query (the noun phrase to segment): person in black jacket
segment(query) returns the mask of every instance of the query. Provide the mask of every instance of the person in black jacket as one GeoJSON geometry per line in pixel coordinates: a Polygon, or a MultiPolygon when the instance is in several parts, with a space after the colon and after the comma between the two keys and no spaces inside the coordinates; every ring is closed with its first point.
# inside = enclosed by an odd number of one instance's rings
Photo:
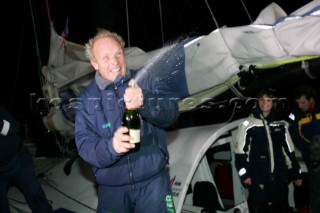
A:
{"type": "Polygon", "coordinates": [[[7,190],[8,184],[12,182],[16,184],[23,194],[29,206],[33,213],[43,213],[52,212],[52,208],[46,197],[46,196],[41,186],[36,177],[32,162],[32,157],[27,147],[23,146],[20,136],[20,125],[10,113],[5,108],[0,106],[0,213],[10,213],[10,209],[7,194],[7,190]]]}
{"type": "Polygon", "coordinates": [[[248,187],[250,200],[252,205],[252,209],[254,213],[274,212],[286,212],[287,194],[287,173],[288,169],[292,169],[293,180],[296,185],[301,185],[302,181],[300,177],[301,169],[295,156],[294,147],[291,137],[288,131],[288,123],[281,119],[280,114],[272,108],[275,106],[275,97],[272,91],[266,89],[259,92],[257,96],[258,100],[258,108],[245,120],[239,126],[239,131],[237,144],[235,154],[235,162],[237,170],[243,184],[248,187]]]}

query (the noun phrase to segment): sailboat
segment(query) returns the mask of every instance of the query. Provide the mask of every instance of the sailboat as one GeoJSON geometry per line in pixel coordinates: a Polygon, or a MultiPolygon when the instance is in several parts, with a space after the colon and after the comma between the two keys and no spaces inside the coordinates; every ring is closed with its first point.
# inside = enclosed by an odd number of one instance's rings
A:
{"type": "MultiPolygon", "coordinates": [[[[179,109],[182,114],[203,108],[215,107],[215,110],[233,106],[235,111],[243,101],[250,99],[258,87],[263,86],[278,89],[309,81],[317,81],[320,74],[320,0],[314,0],[288,15],[276,3],[272,3],[262,10],[256,20],[244,26],[218,28],[206,35],[184,38],[147,52],[137,47],[125,48],[128,69],[139,69],[153,81],[149,89],[153,92],[160,93],[170,90],[175,92],[179,98],[179,109]]],[[[170,172],[174,203],[176,212],[248,212],[247,191],[241,184],[234,165],[234,147],[236,142],[237,128],[242,119],[230,119],[223,122],[217,122],[212,124],[175,129],[168,131],[168,147],[170,154],[170,172]],[[209,198],[198,192],[200,184],[209,184],[209,198]]],[[[69,41],[63,36],[57,34],[51,22],[49,62],[41,68],[43,79],[43,97],[35,97],[35,104],[43,101],[49,103],[48,114],[43,118],[43,122],[48,131],[55,132],[65,139],[59,145],[66,148],[74,136],[74,105],[81,90],[92,81],[95,71],[84,54],[84,45],[69,41]]],[[[89,166],[74,153],[64,158],[47,158],[35,159],[35,167],[38,172],[40,181],[55,211],[64,212],[95,212],[97,204],[96,186],[89,166]]],[[[23,197],[16,188],[12,187],[9,191],[11,209],[20,212],[28,212],[28,208],[23,201],[23,197]]],[[[289,203],[293,206],[292,188],[289,203]]]]}

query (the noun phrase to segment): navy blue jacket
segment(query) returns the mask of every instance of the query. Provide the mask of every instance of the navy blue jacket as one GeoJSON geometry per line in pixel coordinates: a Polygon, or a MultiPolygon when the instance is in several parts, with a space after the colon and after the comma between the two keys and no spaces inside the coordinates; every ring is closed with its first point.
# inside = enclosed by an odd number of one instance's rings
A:
{"type": "Polygon", "coordinates": [[[318,95],[315,99],[315,106],[312,112],[302,112],[299,108],[295,108],[289,116],[290,120],[289,121],[291,125],[290,126],[290,131],[293,141],[301,152],[304,160],[309,167],[310,146],[313,136],[318,135],[320,134],[320,99],[318,95]]]}
{"type": "Polygon", "coordinates": [[[236,149],[235,162],[238,173],[242,181],[250,177],[254,185],[255,184],[263,184],[274,180],[283,183],[286,181],[286,171],[291,168],[293,172],[293,179],[298,179],[301,173],[299,164],[295,156],[294,147],[288,129],[288,123],[283,120],[279,120],[274,112],[272,111],[267,118],[263,118],[261,112],[255,112],[239,125],[238,143],[236,149]]]}
{"type": "Polygon", "coordinates": [[[0,132],[1,130],[0,139],[0,163],[3,162],[7,161],[13,157],[15,156],[15,155],[19,150],[21,146],[22,142],[20,138],[20,125],[10,113],[4,108],[0,106],[0,132]]]}
{"type": "Polygon", "coordinates": [[[32,164],[32,157],[29,151],[26,147],[22,145],[22,141],[20,137],[20,123],[4,108],[0,106],[0,179],[5,179],[9,178],[18,171],[19,171],[22,165],[32,164]]]}
{"type": "Polygon", "coordinates": [[[156,94],[152,91],[152,84],[143,78],[137,80],[139,86],[143,89],[144,101],[143,107],[139,109],[142,118],[141,127],[141,146],[139,152],[129,152],[125,154],[120,154],[116,153],[112,145],[112,139],[115,132],[121,125],[121,121],[124,109],[123,99],[123,95],[129,81],[137,73],[133,71],[127,71],[125,78],[119,75],[113,83],[102,78],[97,70],[95,80],[87,87],[81,91],[78,108],[76,113],[75,130],[75,139],[79,154],[84,160],[93,166],[93,170],[97,182],[102,185],[114,187],[122,187],[129,190],[133,184],[138,184],[156,177],[164,172],[169,161],[169,158],[166,141],[166,133],[164,128],[169,127],[177,118],[179,114],[177,99],[168,94],[164,95],[156,94]]]}

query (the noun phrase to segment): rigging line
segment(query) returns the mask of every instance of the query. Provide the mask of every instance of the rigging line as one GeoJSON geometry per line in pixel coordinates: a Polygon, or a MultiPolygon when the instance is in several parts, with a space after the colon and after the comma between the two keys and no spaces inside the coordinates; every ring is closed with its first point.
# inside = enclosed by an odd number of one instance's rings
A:
{"type": "MultiPolygon", "coordinates": [[[[38,39],[35,26],[35,20],[33,8],[31,1],[33,0],[29,0],[31,15],[33,30],[35,38],[36,50],[38,59],[41,64],[40,55],[39,47],[38,40],[38,39]]],[[[42,66],[42,65],[43,64],[39,65],[42,66]]]]}
{"type": "Polygon", "coordinates": [[[301,67],[305,72],[309,78],[315,80],[313,79],[317,79],[317,76],[313,75],[313,74],[309,69],[309,62],[304,60],[302,61],[301,62],[301,67]]]}
{"type": "MultiPolygon", "coordinates": [[[[33,30],[35,38],[36,53],[37,55],[38,63],[37,63],[39,67],[39,71],[38,73],[41,85],[42,88],[44,85],[44,79],[42,75],[41,74],[41,68],[43,67],[40,55],[40,53],[38,39],[35,24],[35,20],[33,8],[32,4],[32,0],[29,0],[30,10],[32,22],[33,30]]],[[[47,109],[49,112],[49,106],[47,102],[45,102],[46,104],[47,109]]],[[[45,98],[44,94],[44,91],[42,90],[43,95],[45,98]]]]}
{"type": "Polygon", "coordinates": [[[162,13],[161,0],[157,1],[159,2],[159,6],[160,18],[161,31],[162,41],[162,46],[164,46],[164,35],[163,28],[162,13]]]}
{"type": "Polygon", "coordinates": [[[46,7],[48,16],[49,26],[51,25],[51,16],[49,6],[48,0],[46,0],[46,7]]]}
{"type": "Polygon", "coordinates": [[[238,96],[236,97],[245,98],[245,96],[243,96],[241,92],[236,89],[232,84],[228,83],[226,83],[226,84],[231,91],[236,95],[238,96]]]}
{"type": "Polygon", "coordinates": [[[205,2],[207,6],[212,17],[217,29],[219,28],[219,26],[217,22],[211,9],[207,1],[208,0],[205,0],[205,2]]]}
{"type": "Polygon", "coordinates": [[[128,1],[126,0],[126,12],[127,18],[126,16],[127,22],[127,27],[128,41],[128,47],[131,47],[130,40],[130,34],[129,19],[129,14],[128,5],[128,1]]]}
{"type": "Polygon", "coordinates": [[[12,88],[13,88],[12,91],[10,98],[10,106],[13,106],[13,102],[15,95],[14,96],[16,89],[17,79],[19,74],[21,58],[23,45],[25,29],[26,9],[26,3],[25,5],[24,12],[22,21],[22,25],[20,26],[24,26],[22,28],[20,44],[18,59],[16,71],[14,80],[13,84],[14,84],[12,88]]]}
{"type": "Polygon", "coordinates": [[[226,122],[227,123],[231,122],[235,114],[236,110],[238,106],[238,104],[236,100],[231,116],[229,118],[226,122]]]}
{"type": "Polygon", "coordinates": [[[242,4],[242,5],[244,8],[247,14],[250,21],[251,24],[253,22],[249,12],[246,7],[246,6],[243,1],[244,0],[240,0],[242,4]]]}

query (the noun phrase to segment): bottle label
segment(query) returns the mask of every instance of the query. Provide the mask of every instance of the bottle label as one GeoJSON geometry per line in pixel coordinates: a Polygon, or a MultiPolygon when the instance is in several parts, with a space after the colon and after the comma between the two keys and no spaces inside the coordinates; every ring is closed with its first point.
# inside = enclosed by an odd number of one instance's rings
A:
{"type": "Polygon", "coordinates": [[[132,141],[131,139],[130,143],[140,143],[140,129],[130,129],[129,131],[129,135],[132,137],[132,141]]]}

